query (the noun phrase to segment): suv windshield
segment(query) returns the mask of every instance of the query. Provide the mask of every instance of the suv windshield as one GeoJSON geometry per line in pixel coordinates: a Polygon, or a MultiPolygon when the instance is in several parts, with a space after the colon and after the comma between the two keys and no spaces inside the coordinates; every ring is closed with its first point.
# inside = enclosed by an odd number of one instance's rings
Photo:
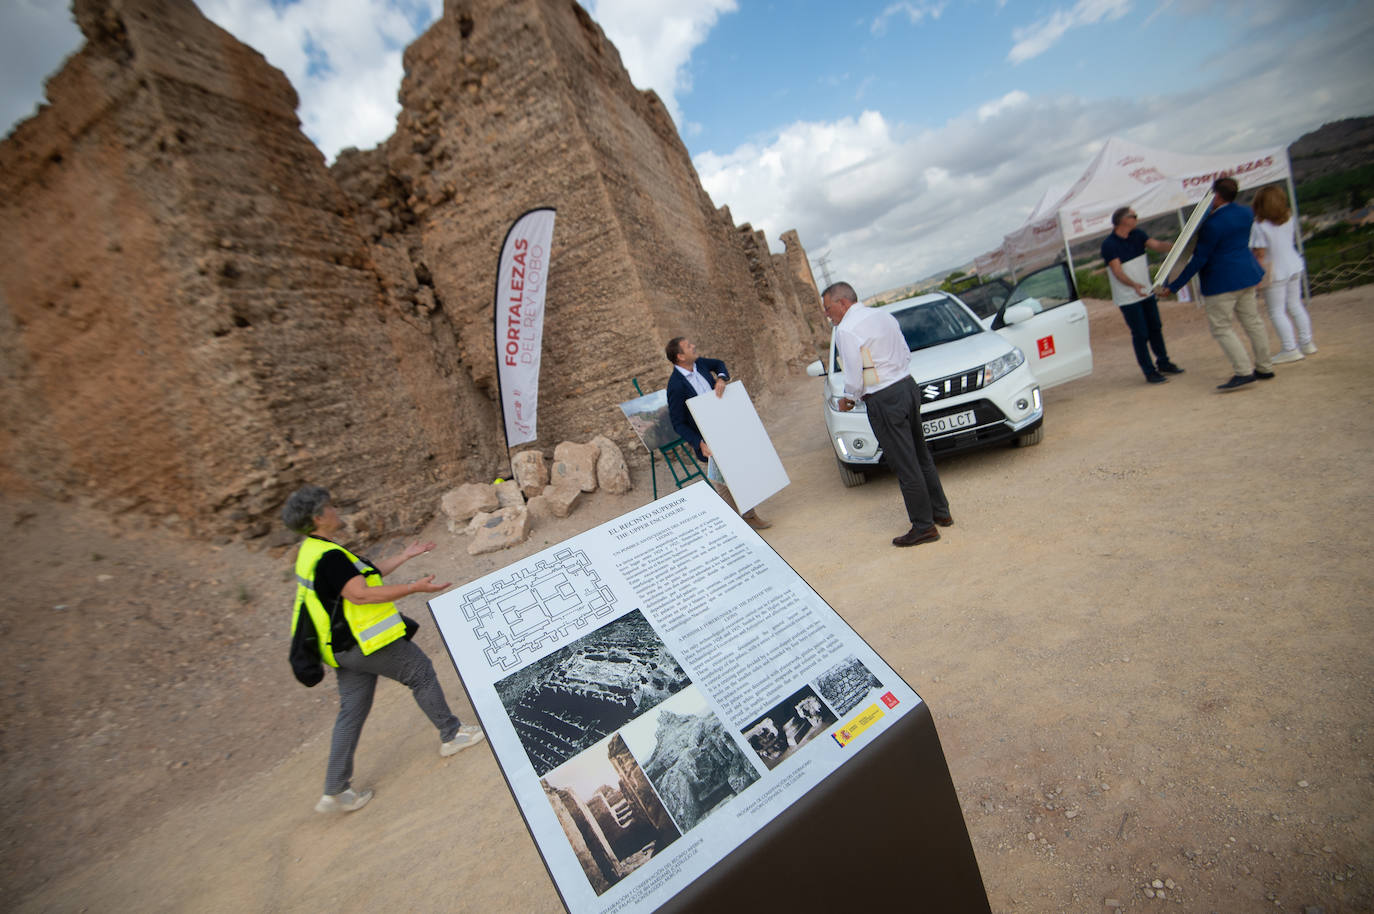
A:
{"type": "Polygon", "coordinates": [[[966,337],[982,332],[982,328],[963,307],[953,300],[948,297],[924,303],[893,311],[910,349],[915,351],[966,337]]]}
{"type": "MultiPolygon", "coordinates": [[[[983,327],[975,321],[966,308],[947,296],[940,299],[910,306],[890,312],[896,318],[910,350],[914,351],[964,338],[983,332],[983,327]]],[[[832,371],[840,372],[842,368],[838,348],[834,345],[832,333],[831,351],[833,358],[832,371]]]]}

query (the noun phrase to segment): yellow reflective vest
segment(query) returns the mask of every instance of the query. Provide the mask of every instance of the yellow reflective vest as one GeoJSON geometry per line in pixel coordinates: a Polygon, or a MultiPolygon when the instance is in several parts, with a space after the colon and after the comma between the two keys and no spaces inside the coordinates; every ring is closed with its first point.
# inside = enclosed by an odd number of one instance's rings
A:
{"type": "MultiPolygon", "coordinates": [[[[331,643],[331,624],[329,614],[315,592],[314,574],[319,560],[329,550],[340,550],[364,578],[368,586],[380,586],[383,582],[381,574],[374,568],[337,544],[314,536],[307,536],[299,548],[295,569],[297,592],[291,630],[293,637],[300,620],[302,607],[306,610],[315,628],[319,642],[321,661],[330,666],[337,667],[331,643]]],[[[341,597],[344,617],[363,654],[367,655],[403,637],[406,631],[406,626],[394,603],[354,604],[341,597]]]]}

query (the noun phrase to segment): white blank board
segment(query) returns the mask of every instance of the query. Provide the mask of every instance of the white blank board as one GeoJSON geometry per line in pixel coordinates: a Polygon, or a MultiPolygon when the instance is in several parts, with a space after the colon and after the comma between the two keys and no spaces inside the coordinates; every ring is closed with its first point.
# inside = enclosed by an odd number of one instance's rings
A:
{"type": "Polygon", "coordinates": [[[1155,288],[1168,282],[1169,275],[1184,252],[1186,246],[1200,225],[1209,210],[1213,195],[1207,194],[1195,207],[1187,222],[1157,271],[1154,281],[1155,288]]]}
{"type": "Polygon", "coordinates": [[[790,481],[742,382],[736,381],[728,384],[722,397],[716,397],[713,392],[690,398],[686,403],[713,455],[740,511],[746,512],[786,486],[790,481]]]}

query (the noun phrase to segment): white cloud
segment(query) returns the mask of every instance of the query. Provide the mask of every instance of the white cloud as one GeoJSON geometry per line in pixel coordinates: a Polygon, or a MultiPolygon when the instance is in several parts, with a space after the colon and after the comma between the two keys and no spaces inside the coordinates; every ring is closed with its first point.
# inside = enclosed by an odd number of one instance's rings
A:
{"type": "Polygon", "coordinates": [[[1022,90],[1012,90],[1000,98],[979,106],[977,110],[977,117],[980,122],[986,121],[997,116],[1007,110],[1025,104],[1030,101],[1030,96],[1022,90]]]}
{"type": "Polygon", "coordinates": [[[588,5],[589,11],[619,52],[623,63],[633,82],[640,88],[654,89],[677,125],[683,124],[680,97],[690,92],[692,87],[688,63],[695,48],[703,43],[721,14],[733,12],[737,9],[736,0],[595,0],[588,5]]]}
{"type": "Polygon", "coordinates": [[[1300,135],[1336,118],[1374,114],[1367,49],[1374,38],[1374,22],[1352,6],[1328,28],[1298,38],[1288,29],[1259,44],[1247,40],[1211,57],[1206,72],[1213,80],[1178,95],[1091,100],[1075,96],[1037,96],[1020,89],[977,106],[935,128],[918,130],[895,122],[877,110],[830,122],[796,122],[770,137],[724,154],[703,153],[693,160],[714,202],[729,205],[735,219],[763,230],[774,243],[782,231],[795,228],[809,251],[829,251],[834,276],[852,281],[865,296],[951,269],[1000,244],[1003,236],[1020,226],[1048,185],[1066,186],[1077,178],[1105,139],[1112,135],[1179,152],[1239,152],[1292,142],[1300,135]]]}
{"type": "Polygon", "coordinates": [[[937,20],[945,8],[945,3],[915,3],[903,0],[887,6],[870,24],[870,32],[875,35],[880,35],[886,32],[889,20],[903,14],[911,25],[918,25],[927,17],[937,20]]]}
{"type": "Polygon", "coordinates": [[[1079,0],[1071,10],[1056,9],[1050,16],[1031,25],[1013,30],[1014,44],[1007,57],[1008,61],[1014,64],[1020,64],[1045,52],[1056,43],[1069,29],[1120,18],[1130,10],[1130,0],[1079,0]]]}
{"type": "Polygon", "coordinates": [[[258,0],[201,0],[200,7],[207,17],[261,53],[288,77],[300,97],[300,114],[304,130],[330,160],[345,146],[367,148],[382,142],[394,132],[399,105],[397,96],[403,72],[401,52],[439,13],[437,0],[304,0],[275,8],[258,0]]]}

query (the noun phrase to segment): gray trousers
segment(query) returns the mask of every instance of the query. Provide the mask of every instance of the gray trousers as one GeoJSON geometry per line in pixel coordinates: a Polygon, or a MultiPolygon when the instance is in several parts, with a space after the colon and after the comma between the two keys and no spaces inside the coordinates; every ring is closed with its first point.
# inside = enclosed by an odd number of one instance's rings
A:
{"type": "Polygon", "coordinates": [[[354,753],[372,704],[378,675],[392,679],[410,688],[419,707],[439,731],[441,741],[448,741],[458,733],[460,723],[447,704],[431,662],[425,653],[411,641],[400,639],[366,656],[357,646],[335,655],[340,708],[333,732],[324,790],[325,795],[336,795],[349,788],[353,769],[354,753]]]}
{"type": "Polygon", "coordinates": [[[914,528],[921,530],[932,528],[934,515],[949,516],[950,509],[931,455],[924,439],[920,416],[920,395],[915,381],[910,376],[868,396],[864,400],[871,426],[884,452],[884,457],[897,476],[909,518],[914,528]]]}

